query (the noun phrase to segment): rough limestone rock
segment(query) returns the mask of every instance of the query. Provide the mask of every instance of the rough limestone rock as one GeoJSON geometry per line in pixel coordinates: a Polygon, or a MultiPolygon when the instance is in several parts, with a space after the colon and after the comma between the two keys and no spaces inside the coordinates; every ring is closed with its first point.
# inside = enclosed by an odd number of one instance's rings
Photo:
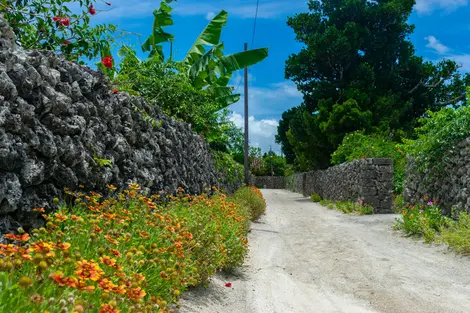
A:
{"type": "Polygon", "coordinates": [[[404,197],[407,202],[415,204],[424,204],[430,200],[438,200],[440,209],[442,209],[444,214],[451,215],[452,210],[470,212],[470,137],[457,144],[443,156],[442,170],[431,174],[429,169],[423,172],[419,172],[413,159],[409,159],[405,183],[404,197]]]}
{"type": "Polygon", "coordinates": [[[50,52],[25,51],[15,45],[15,36],[5,20],[0,15],[0,231],[9,231],[21,225],[28,227],[40,226],[41,222],[31,209],[37,207],[51,207],[53,198],[62,198],[64,187],[76,190],[83,184],[85,191],[105,191],[107,183],[123,188],[128,182],[137,182],[150,192],[175,192],[179,186],[192,194],[202,193],[206,187],[217,185],[218,177],[209,148],[201,137],[194,133],[187,124],[173,120],[162,113],[158,107],[149,105],[144,99],[122,93],[114,94],[108,86],[110,81],[101,73],[68,61],[50,52]],[[154,127],[140,115],[142,111],[149,113],[157,122],[158,126],[154,127]],[[102,165],[102,160],[110,160],[111,166],[102,165]]]}
{"type": "Polygon", "coordinates": [[[323,199],[342,201],[346,200],[357,201],[362,200],[366,203],[372,205],[375,213],[382,214],[392,213],[393,199],[393,164],[391,159],[378,159],[361,159],[331,167],[325,170],[321,170],[297,174],[287,177],[286,185],[289,190],[300,193],[307,197],[317,192],[323,199]]]}

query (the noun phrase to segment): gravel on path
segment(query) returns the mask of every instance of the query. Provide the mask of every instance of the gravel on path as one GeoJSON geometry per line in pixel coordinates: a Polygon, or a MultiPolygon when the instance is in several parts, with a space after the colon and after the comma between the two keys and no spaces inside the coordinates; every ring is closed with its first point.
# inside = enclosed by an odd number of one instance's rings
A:
{"type": "Polygon", "coordinates": [[[207,288],[197,288],[185,294],[181,302],[180,313],[305,313],[361,312],[400,313],[447,313],[470,312],[470,258],[453,254],[442,246],[431,246],[419,241],[404,237],[392,228],[396,215],[349,216],[323,207],[300,195],[284,190],[261,190],[267,202],[267,214],[257,223],[253,223],[249,237],[250,252],[244,266],[230,274],[222,273],[216,275],[207,288]],[[226,282],[232,282],[232,288],[225,287],[226,282]]]}

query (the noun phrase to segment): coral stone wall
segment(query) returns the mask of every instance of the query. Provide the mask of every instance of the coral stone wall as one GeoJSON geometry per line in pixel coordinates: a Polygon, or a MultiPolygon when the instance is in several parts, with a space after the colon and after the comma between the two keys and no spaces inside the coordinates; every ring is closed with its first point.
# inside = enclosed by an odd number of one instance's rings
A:
{"type": "Polygon", "coordinates": [[[393,198],[393,165],[391,159],[362,159],[346,163],[323,170],[309,172],[295,175],[288,178],[288,189],[308,196],[314,193],[318,193],[322,198],[330,200],[347,200],[356,201],[363,200],[366,204],[371,204],[374,208],[375,213],[392,213],[393,198]]]}
{"type": "Polygon", "coordinates": [[[422,172],[418,171],[412,159],[409,160],[406,176],[404,196],[406,201],[413,204],[424,203],[430,200],[439,200],[439,206],[446,215],[450,215],[453,207],[458,211],[465,211],[470,212],[470,137],[458,144],[444,156],[442,164],[442,170],[438,173],[434,172],[432,176],[428,171],[422,172]]]}
{"type": "Polygon", "coordinates": [[[26,227],[38,226],[40,221],[31,209],[37,207],[51,207],[53,198],[61,198],[64,187],[76,190],[83,184],[82,190],[102,192],[108,183],[122,188],[127,182],[136,182],[151,192],[175,192],[179,186],[191,194],[202,193],[206,188],[217,184],[218,177],[210,150],[203,139],[192,131],[188,125],[174,120],[163,114],[158,107],[149,105],[145,100],[122,93],[114,94],[109,87],[109,80],[102,74],[66,60],[50,52],[26,51],[14,45],[14,35],[5,20],[0,15],[0,231],[7,231],[22,225],[26,227]],[[154,126],[139,113],[145,111],[155,119],[158,126],[154,126]]]}
{"type": "Polygon", "coordinates": [[[274,189],[285,189],[286,187],[286,180],[284,176],[256,176],[258,177],[254,177],[254,185],[259,188],[274,189]]]}

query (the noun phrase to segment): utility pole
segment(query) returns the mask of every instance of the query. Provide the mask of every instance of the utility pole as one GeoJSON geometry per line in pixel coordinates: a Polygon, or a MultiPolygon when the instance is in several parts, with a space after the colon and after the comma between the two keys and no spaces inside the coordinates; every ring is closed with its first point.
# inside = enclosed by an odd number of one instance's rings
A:
{"type": "MultiPolygon", "coordinates": [[[[245,184],[249,186],[249,158],[248,160],[249,152],[249,146],[248,139],[249,141],[248,130],[248,69],[246,66],[244,69],[244,127],[244,158],[245,184]]],[[[244,43],[244,50],[247,51],[248,47],[248,43],[244,43]]]]}
{"type": "Polygon", "coordinates": [[[271,172],[271,176],[274,176],[273,168],[272,159],[272,149],[270,144],[270,160],[271,172]]]}

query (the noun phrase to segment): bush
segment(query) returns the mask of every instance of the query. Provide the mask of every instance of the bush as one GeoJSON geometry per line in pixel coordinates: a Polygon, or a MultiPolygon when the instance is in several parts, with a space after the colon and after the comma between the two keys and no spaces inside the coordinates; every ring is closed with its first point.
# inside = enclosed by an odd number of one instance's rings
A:
{"type": "Polygon", "coordinates": [[[446,243],[452,248],[459,253],[466,254],[470,254],[470,215],[466,212],[461,212],[458,218],[457,222],[452,221],[447,229],[442,230],[442,240],[446,243]]]}
{"type": "Polygon", "coordinates": [[[414,140],[405,140],[404,149],[413,157],[416,169],[422,173],[427,173],[425,183],[441,175],[445,164],[449,161],[446,154],[457,144],[470,136],[470,106],[466,106],[456,109],[448,108],[444,108],[437,112],[428,112],[428,117],[420,119],[421,126],[415,129],[418,138],[414,140]]]}
{"type": "Polygon", "coordinates": [[[216,168],[218,172],[222,174],[229,183],[239,183],[243,182],[244,178],[244,167],[240,164],[234,160],[230,154],[218,151],[213,151],[214,159],[216,168]]]}
{"type": "Polygon", "coordinates": [[[366,135],[359,131],[345,135],[342,143],[338,148],[331,156],[331,163],[335,165],[363,158],[393,158],[394,174],[394,194],[401,194],[403,191],[403,186],[407,161],[405,155],[399,145],[389,139],[379,135],[366,135]]]}
{"type": "Polygon", "coordinates": [[[248,208],[250,216],[252,220],[257,220],[261,215],[265,213],[266,207],[266,203],[262,195],[261,191],[257,188],[252,186],[248,187],[244,186],[237,191],[232,197],[233,200],[238,203],[247,208],[248,208]]]}
{"type": "Polygon", "coordinates": [[[429,202],[425,205],[405,205],[401,213],[401,217],[396,222],[395,229],[399,229],[410,235],[414,235],[423,236],[426,242],[433,242],[438,234],[449,225],[450,221],[449,219],[442,215],[441,211],[436,204],[432,202],[429,202]]]}
{"type": "Polygon", "coordinates": [[[58,211],[44,216],[46,220],[46,227],[34,230],[30,235],[20,229],[18,234],[8,234],[4,237],[13,243],[0,245],[0,312],[7,312],[94,312],[130,312],[136,310],[137,306],[150,308],[151,312],[167,312],[167,305],[178,301],[180,296],[187,288],[204,282],[219,269],[231,268],[242,263],[247,250],[248,210],[242,205],[217,192],[211,198],[206,195],[194,196],[185,195],[181,192],[176,196],[162,197],[158,195],[147,196],[140,192],[138,184],[131,184],[129,189],[117,194],[111,185],[111,196],[105,198],[98,194],[67,193],[76,200],[73,206],[61,205],[58,211]]]}
{"type": "Polygon", "coordinates": [[[318,193],[313,193],[315,194],[311,195],[311,200],[314,202],[321,202],[322,198],[318,193]]]}

